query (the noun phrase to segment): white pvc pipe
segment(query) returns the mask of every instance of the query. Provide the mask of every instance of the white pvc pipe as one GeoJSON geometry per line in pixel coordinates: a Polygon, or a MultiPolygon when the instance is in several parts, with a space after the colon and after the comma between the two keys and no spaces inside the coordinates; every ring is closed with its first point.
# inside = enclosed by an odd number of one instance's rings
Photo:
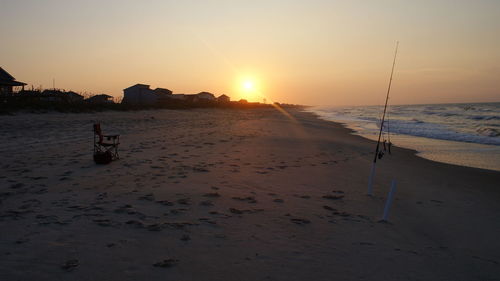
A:
{"type": "Polygon", "coordinates": [[[368,195],[372,196],[373,194],[373,180],[375,172],[375,162],[373,162],[372,165],[371,171],[368,182],[368,195]]]}
{"type": "Polygon", "coordinates": [[[387,200],[385,205],[384,212],[382,219],[382,221],[387,221],[389,212],[393,199],[394,194],[396,189],[396,181],[394,178],[392,181],[391,188],[389,192],[387,200]]]}

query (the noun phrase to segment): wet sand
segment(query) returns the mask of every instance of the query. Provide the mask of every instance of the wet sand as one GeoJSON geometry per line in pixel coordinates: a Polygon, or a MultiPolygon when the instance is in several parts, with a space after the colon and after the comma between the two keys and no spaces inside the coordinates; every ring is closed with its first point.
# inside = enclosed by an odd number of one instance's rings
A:
{"type": "Polygon", "coordinates": [[[355,135],[338,124],[320,120],[309,113],[291,110],[288,116],[275,110],[169,110],[83,114],[21,114],[0,117],[0,280],[500,280],[500,172],[443,164],[416,157],[411,150],[396,148],[378,163],[373,198],[366,195],[374,143],[355,135]],[[104,166],[93,164],[92,157],[92,120],[100,120],[105,133],[121,133],[120,160],[104,166]],[[388,223],[380,223],[385,199],[393,177],[398,184],[388,223]]]}

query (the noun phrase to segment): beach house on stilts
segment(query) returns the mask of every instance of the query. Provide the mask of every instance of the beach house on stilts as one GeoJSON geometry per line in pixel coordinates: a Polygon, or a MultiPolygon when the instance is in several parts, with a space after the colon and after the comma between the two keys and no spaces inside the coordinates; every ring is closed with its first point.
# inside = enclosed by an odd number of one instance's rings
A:
{"type": "Polygon", "coordinates": [[[23,91],[26,84],[26,83],[21,82],[14,80],[16,79],[1,67],[0,68],[0,95],[10,95],[15,92],[16,88],[20,87],[23,91]]]}

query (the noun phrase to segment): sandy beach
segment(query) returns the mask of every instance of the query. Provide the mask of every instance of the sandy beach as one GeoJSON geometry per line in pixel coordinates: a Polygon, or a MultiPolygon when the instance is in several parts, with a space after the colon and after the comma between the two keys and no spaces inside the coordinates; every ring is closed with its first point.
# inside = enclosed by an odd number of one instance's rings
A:
{"type": "Polygon", "coordinates": [[[292,109],[285,113],[272,109],[235,110],[198,109],[181,111],[169,110],[69,114],[57,113],[35,114],[22,113],[0,117],[0,280],[369,280],[500,280],[500,172],[443,164],[416,157],[413,151],[396,147],[378,163],[373,198],[366,195],[374,142],[352,134],[339,124],[320,120],[310,113],[292,109]],[[93,121],[101,121],[103,132],[121,134],[120,159],[108,165],[96,165],[92,160],[93,121]],[[379,223],[392,178],[397,181],[397,190],[388,223],[379,223]]]}

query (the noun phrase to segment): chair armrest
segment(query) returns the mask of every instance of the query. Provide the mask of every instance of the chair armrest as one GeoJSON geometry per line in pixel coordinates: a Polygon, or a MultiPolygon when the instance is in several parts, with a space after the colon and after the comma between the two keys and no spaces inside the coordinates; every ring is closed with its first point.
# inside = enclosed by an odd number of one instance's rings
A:
{"type": "Polygon", "coordinates": [[[120,135],[104,135],[102,136],[108,140],[112,140],[110,139],[116,140],[118,139],[119,140],[120,135]]]}

